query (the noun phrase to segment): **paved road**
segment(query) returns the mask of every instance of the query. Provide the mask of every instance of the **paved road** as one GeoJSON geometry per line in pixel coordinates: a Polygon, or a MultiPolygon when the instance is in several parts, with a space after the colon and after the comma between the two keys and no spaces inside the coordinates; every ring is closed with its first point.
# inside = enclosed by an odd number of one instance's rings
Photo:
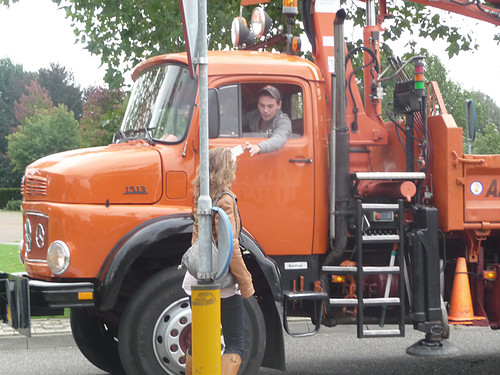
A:
{"type": "Polygon", "coordinates": [[[0,211],[0,243],[18,243],[22,238],[23,233],[22,214],[19,212],[4,211],[0,211]]]}
{"type": "MultiPolygon", "coordinates": [[[[430,374],[451,375],[468,374],[479,375],[500,374],[500,332],[494,331],[487,327],[452,327],[450,342],[460,349],[460,354],[452,358],[428,358],[408,356],[405,349],[424,337],[421,333],[413,330],[412,326],[407,326],[407,336],[402,338],[356,339],[355,326],[347,327],[322,328],[318,335],[308,338],[297,339],[289,337],[285,337],[287,360],[288,375],[298,375],[354,374],[363,375],[413,375],[430,374]]],[[[258,375],[277,375],[283,373],[263,368],[258,375]]]]}
{"type": "MultiPolygon", "coordinates": [[[[500,365],[500,332],[493,331],[488,328],[464,327],[452,327],[451,340],[462,351],[459,356],[452,358],[433,359],[409,356],[405,353],[406,347],[419,340],[423,336],[408,326],[407,338],[368,339],[358,340],[355,334],[355,327],[345,327],[322,328],[319,334],[308,338],[293,338],[285,335],[288,375],[325,375],[329,374],[348,375],[416,375],[429,374],[452,375],[490,375],[499,373],[500,365]]],[[[44,348],[25,350],[0,350],[0,375],[100,375],[105,374],[88,362],[75,347],[68,346],[60,348],[44,348]]],[[[268,369],[261,369],[258,375],[280,375],[285,373],[268,369]]]]}

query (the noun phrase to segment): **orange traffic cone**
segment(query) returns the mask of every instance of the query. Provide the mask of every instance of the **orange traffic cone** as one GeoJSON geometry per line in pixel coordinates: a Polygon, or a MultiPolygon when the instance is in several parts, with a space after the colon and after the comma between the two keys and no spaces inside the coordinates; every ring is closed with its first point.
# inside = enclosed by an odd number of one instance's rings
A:
{"type": "Polygon", "coordinates": [[[483,317],[474,316],[473,308],[466,262],[465,258],[459,257],[457,260],[456,270],[454,280],[452,292],[450,307],[448,318],[450,324],[473,325],[475,320],[481,320],[486,318],[483,317]]]}

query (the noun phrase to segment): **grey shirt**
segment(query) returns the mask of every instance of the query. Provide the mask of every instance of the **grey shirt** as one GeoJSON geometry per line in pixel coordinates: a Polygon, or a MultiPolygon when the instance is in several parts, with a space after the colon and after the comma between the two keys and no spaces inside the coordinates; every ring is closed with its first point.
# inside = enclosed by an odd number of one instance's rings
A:
{"type": "Polygon", "coordinates": [[[270,138],[258,144],[261,150],[261,153],[265,153],[275,151],[281,148],[286,142],[291,132],[291,121],[287,114],[279,110],[273,118],[266,124],[266,129],[262,130],[259,128],[262,118],[258,109],[256,109],[247,113],[243,117],[243,126],[247,126],[251,132],[263,133],[263,136],[269,136],[270,138]]]}

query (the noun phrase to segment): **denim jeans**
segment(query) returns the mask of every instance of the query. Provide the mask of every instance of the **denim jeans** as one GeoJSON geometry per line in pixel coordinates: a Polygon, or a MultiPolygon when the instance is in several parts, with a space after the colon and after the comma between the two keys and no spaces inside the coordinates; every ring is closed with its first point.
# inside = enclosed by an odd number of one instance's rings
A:
{"type": "Polygon", "coordinates": [[[241,295],[235,295],[228,298],[221,298],[221,319],[223,334],[224,335],[225,349],[224,353],[227,354],[232,353],[237,354],[241,357],[243,355],[244,343],[244,335],[245,329],[243,307],[243,300],[241,295]]]}

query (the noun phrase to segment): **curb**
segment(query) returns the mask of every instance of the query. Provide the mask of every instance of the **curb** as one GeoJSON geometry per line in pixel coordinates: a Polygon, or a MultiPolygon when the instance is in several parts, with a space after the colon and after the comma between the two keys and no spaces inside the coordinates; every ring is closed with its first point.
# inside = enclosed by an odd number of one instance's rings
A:
{"type": "Polygon", "coordinates": [[[21,350],[32,349],[51,348],[76,346],[71,332],[70,321],[68,318],[47,318],[43,319],[31,319],[31,337],[27,337],[19,333],[6,324],[0,323],[0,350],[21,350]]]}
{"type": "Polygon", "coordinates": [[[76,347],[76,344],[71,333],[64,333],[60,334],[41,334],[30,337],[20,336],[22,335],[8,336],[0,337],[0,350],[16,350],[39,349],[66,347],[76,347]]]}

